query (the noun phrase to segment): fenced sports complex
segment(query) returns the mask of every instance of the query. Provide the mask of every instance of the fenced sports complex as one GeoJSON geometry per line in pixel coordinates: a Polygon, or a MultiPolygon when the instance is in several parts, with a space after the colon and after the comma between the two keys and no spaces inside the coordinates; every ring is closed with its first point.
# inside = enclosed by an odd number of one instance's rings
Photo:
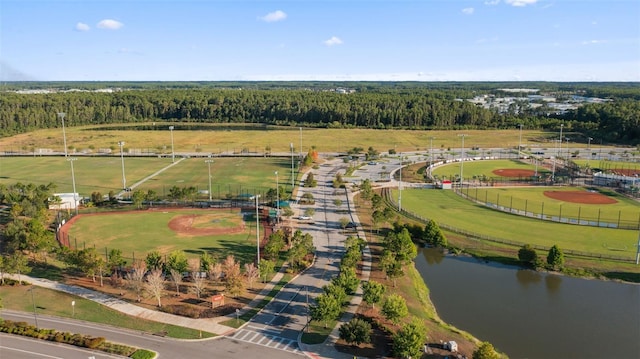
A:
{"type": "MultiPolygon", "coordinates": [[[[634,262],[637,249],[637,238],[640,227],[640,204],[610,189],[568,186],[523,186],[522,181],[505,178],[498,181],[499,185],[478,181],[463,182],[462,188],[455,186],[450,190],[405,189],[402,196],[402,211],[407,215],[421,221],[433,219],[443,228],[468,237],[516,246],[530,244],[541,250],[547,250],[554,244],[560,245],[567,254],[626,262],[634,262]]],[[[469,168],[469,172],[476,171],[479,175],[509,172],[509,163],[502,161],[465,161],[464,166],[469,168]]],[[[399,193],[396,189],[387,195],[396,207],[399,193]]],[[[454,173],[460,169],[454,162],[447,171],[454,173]]]]}

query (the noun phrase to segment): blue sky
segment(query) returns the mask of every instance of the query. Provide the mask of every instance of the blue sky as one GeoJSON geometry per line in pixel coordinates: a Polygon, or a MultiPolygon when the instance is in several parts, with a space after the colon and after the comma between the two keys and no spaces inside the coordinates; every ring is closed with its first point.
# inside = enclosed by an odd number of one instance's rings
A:
{"type": "Polygon", "coordinates": [[[291,0],[287,1],[237,0],[76,0],[1,0],[0,5],[0,80],[74,81],[225,81],[248,80],[495,81],[537,80],[554,81],[640,81],[640,0],[439,0],[291,0]]]}

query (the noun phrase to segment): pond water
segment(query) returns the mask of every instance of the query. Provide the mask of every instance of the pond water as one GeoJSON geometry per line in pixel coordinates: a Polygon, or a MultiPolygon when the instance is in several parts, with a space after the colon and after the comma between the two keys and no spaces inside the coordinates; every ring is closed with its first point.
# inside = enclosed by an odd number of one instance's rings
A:
{"type": "Polygon", "coordinates": [[[514,358],[640,358],[640,285],[576,278],[536,272],[498,264],[482,262],[470,257],[446,256],[436,249],[421,249],[416,260],[416,266],[430,290],[430,296],[441,318],[445,321],[472,334],[481,340],[490,342],[499,350],[514,358]]]}

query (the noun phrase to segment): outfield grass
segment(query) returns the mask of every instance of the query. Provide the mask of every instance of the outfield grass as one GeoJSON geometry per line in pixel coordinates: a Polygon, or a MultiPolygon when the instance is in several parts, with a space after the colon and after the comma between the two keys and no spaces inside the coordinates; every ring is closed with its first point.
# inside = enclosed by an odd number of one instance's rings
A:
{"type": "MultiPolygon", "coordinates": [[[[264,193],[270,188],[276,188],[276,178],[275,171],[278,171],[278,183],[287,191],[291,191],[291,160],[284,158],[241,157],[243,158],[215,158],[211,166],[212,181],[211,182],[212,194],[214,198],[224,198],[228,194],[235,196],[242,193],[264,193]]],[[[142,184],[137,188],[145,191],[151,189],[161,196],[167,196],[172,186],[184,187],[193,186],[200,190],[208,190],[208,165],[203,158],[183,159],[171,167],[171,158],[146,158],[124,157],[126,183],[128,187],[161,169],[170,167],[142,184]]],[[[37,185],[55,183],[57,192],[72,192],[72,179],[70,165],[64,157],[0,157],[0,183],[8,185],[20,182],[25,184],[32,183],[37,185]]],[[[99,192],[105,195],[110,191],[119,192],[122,188],[122,162],[120,157],[79,157],[74,162],[74,170],[77,192],[87,197],[93,192],[99,192]]],[[[204,193],[201,198],[209,198],[204,193]]]]}
{"type": "Polygon", "coordinates": [[[574,160],[575,163],[582,167],[588,166],[593,169],[596,170],[608,171],[617,169],[632,170],[636,171],[640,170],[640,163],[636,162],[611,161],[609,160],[584,160],[574,160]]]}
{"type": "Polygon", "coordinates": [[[239,234],[235,234],[200,236],[180,236],[168,227],[169,220],[177,216],[196,214],[209,214],[213,213],[236,218],[242,215],[239,210],[204,211],[200,210],[186,210],[182,211],[141,211],[136,213],[114,214],[80,217],[69,229],[70,245],[75,247],[77,242],[78,248],[95,247],[100,255],[111,249],[120,249],[126,258],[144,258],[146,254],[156,249],[162,254],[167,254],[174,250],[181,250],[186,252],[189,257],[197,256],[204,252],[213,251],[223,258],[230,254],[234,255],[238,261],[245,263],[253,261],[256,253],[255,218],[250,212],[247,219],[246,232],[239,234]]]}
{"type": "Polygon", "coordinates": [[[0,286],[0,295],[3,307],[7,309],[29,312],[33,312],[33,308],[35,304],[37,313],[54,316],[73,318],[86,321],[110,325],[150,333],[166,332],[169,337],[185,339],[196,339],[201,337],[206,338],[215,336],[214,334],[172,325],[150,321],[144,319],[131,317],[92,301],[69,294],[39,287],[34,288],[33,303],[30,290],[31,286],[0,286]],[[70,305],[75,300],[75,309],[70,305]]]}
{"type": "MultiPolygon", "coordinates": [[[[635,258],[637,239],[637,230],[624,230],[581,226],[537,220],[495,211],[462,198],[451,191],[441,190],[404,189],[402,200],[403,208],[426,218],[433,219],[437,222],[466,231],[506,240],[528,244],[532,244],[550,247],[557,243],[562,249],[626,257],[635,258]]],[[[398,193],[396,189],[392,195],[397,199],[398,193]]]]}
{"type": "Polygon", "coordinates": [[[544,195],[545,191],[564,192],[586,191],[582,188],[570,187],[531,187],[527,188],[513,187],[504,188],[484,187],[467,188],[462,191],[470,197],[484,203],[491,203],[509,210],[517,210],[540,214],[547,218],[554,217],[570,218],[577,221],[589,221],[598,223],[602,226],[616,227],[620,226],[629,227],[637,227],[640,220],[640,204],[612,191],[602,192],[618,202],[613,204],[584,204],[568,202],[553,199],[544,195]]]}
{"type": "MultiPolygon", "coordinates": [[[[199,152],[203,153],[238,152],[245,150],[262,153],[266,147],[270,146],[272,152],[288,153],[292,143],[296,154],[300,149],[300,132],[298,127],[288,127],[266,126],[256,130],[229,130],[229,125],[221,125],[197,123],[200,128],[210,126],[211,130],[189,130],[190,123],[165,123],[158,126],[158,130],[135,131],[134,127],[152,124],[137,124],[116,125],[120,128],[131,127],[133,130],[113,129],[114,125],[100,125],[76,127],[66,126],[67,146],[74,146],[76,150],[108,148],[118,151],[118,141],[126,141],[125,150],[130,149],[167,154],[171,153],[171,136],[167,126],[174,125],[173,137],[174,152],[199,152]]],[[[434,149],[459,148],[461,143],[456,131],[446,131],[351,129],[330,129],[302,128],[302,152],[306,152],[311,146],[315,146],[319,152],[344,152],[354,147],[361,147],[365,149],[372,146],[379,151],[394,149],[399,152],[404,151],[428,150],[432,144],[434,149]]],[[[63,151],[62,129],[44,129],[24,134],[0,139],[0,151],[31,151],[38,148],[48,148],[57,151],[63,151]]],[[[488,131],[474,130],[465,131],[468,146],[487,148],[493,147],[514,148],[518,145],[520,130],[492,130],[488,131]]],[[[522,134],[522,146],[538,145],[541,138],[554,138],[556,133],[524,130],[522,134]]]]}
{"type": "MultiPolygon", "coordinates": [[[[488,178],[501,177],[493,173],[492,171],[498,169],[524,169],[533,171],[537,170],[535,164],[529,163],[524,161],[512,159],[504,159],[502,160],[493,160],[465,161],[463,164],[463,176],[466,178],[470,178],[486,176],[488,178]]],[[[437,167],[431,173],[439,178],[454,178],[460,175],[460,163],[457,162],[452,163],[437,167]]],[[[537,167],[538,175],[551,172],[539,165],[537,167]]]]}

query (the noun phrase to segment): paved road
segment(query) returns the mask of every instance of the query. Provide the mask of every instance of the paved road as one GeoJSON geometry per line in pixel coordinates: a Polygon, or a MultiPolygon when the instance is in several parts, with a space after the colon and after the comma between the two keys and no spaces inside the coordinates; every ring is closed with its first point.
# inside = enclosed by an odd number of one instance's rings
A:
{"type": "Polygon", "coordinates": [[[123,358],[120,356],[115,356],[104,353],[89,350],[73,346],[44,341],[25,337],[7,334],[0,334],[0,357],[4,358],[19,359],[32,359],[36,358],[53,359],[85,359],[90,358],[94,359],[113,358],[123,358]]]}
{"type": "MultiPolygon", "coordinates": [[[[161,358],[201,358],[210,357],[230,359],[235,358],[268,358],[301,359],[301,353],[290,352],[261,343],[251,343],[226,337],[217,337],[212,339],[198,340],[181,340],[160,337],[135,331],[71,319],[39,315],[37,323],[40,327],[104,337],[109,341],[146,349],[158,352],[161,358]]],[[[49,357],[45,356],[32,355],[18,356],[24,346],[19,339],[9,340],[2,337],[0,356],[4,358],[6,353],[12,353],[6,358],[22,357],[26,358],[49,357]]],[[[80,356],[73,354],[56,354],[52,351],[47,351],[48,345],[32,345],[33,352],[39,353],[41,347],[46,349],[42,352],[51,354],[50,358],[88,358],[87,351],[80,351],[80,356]]],[[[33,314],[20,312],[3,310],[2,317],[6,319],[23,321],[34,323],[33,314]]],[[[112,358],[113,356],[91,354],[99,358],[112,358]]],[[[57,346],[68,347],[63,345],[57,346]]]]}
{"type": "MultiPolygon", "coordinates": [[[[299,229],[313,236],[316,249],[316,258],[313,266],[295,278],[284,288],[278,294],[274,300],[270,303],[244,327],[230,337],[241,341],[276,344],[280,349],[299,353],[303,350],[313,357],[342,358],[352,358],[333,350],[333,343],[337,337],[334,333],[325,345],[299,347],[299,337],[308,323],[309,305],[314,305],[314,298],[322,292],[322,287],[339,274],[339,266],[344,250],[344,241],[350,233],[343,233],[340,224],[340,218],[345,217],[356,223],[358,218],[349,213],[347,193],[344,189],[333,189],[331,182],[338,171],[344,172],[346,165],[340,160],[333,160],[320,166],[317,170],[312,170],[319,186],[312,188],[299,188],[298,199],[306,192],[312,193],[315,200],[315,205],[293,205],[295,216],[302,215],[308,207],[316,210],[312,220],[295,220],[299,229]],[[342,202],[339,207],[333,202],[337,198],[342,202]]],[[[356,308],[359,302],[359,297],[350,309],[356,308]]],[[[342,321],[349,320],[352,313],[348,313],[342,321]]]]}

